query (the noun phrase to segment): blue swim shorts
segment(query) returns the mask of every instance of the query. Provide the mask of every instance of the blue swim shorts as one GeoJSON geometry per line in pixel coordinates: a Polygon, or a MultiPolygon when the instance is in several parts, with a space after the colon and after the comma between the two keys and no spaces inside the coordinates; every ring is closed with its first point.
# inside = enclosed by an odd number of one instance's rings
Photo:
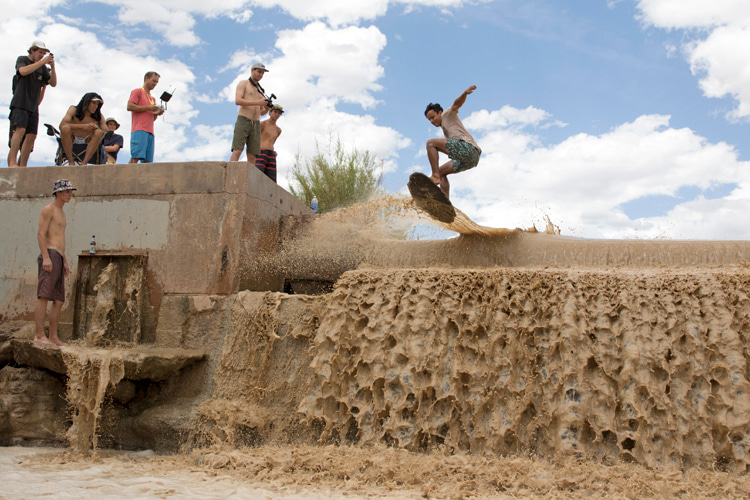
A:
{"type": "Polygon", "coordinates": [[[474,168],[478,163],[481,152],[472,144],[463,140],[446,139],[446,150],[448,157],[452,160],[454,173],[456,173],[474,168]]]}
{"type": "Polygon", "coordinates": [[[131,133],[130,148],[131,158],[136,158],[148,163],[153,162],[154,157],[155,145],[154,135],[145,131],[135,131],[131,133]]]}

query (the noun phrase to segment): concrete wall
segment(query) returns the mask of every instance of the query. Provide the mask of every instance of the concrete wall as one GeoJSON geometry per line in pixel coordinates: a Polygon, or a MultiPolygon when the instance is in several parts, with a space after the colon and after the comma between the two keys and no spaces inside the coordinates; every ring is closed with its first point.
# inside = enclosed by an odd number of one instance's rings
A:
{"type": "Polygon", "coordinates": [[[72,293],[80,254],[88,251],[91,236],[95,234],[98,252],[125,253],[138,250],[148,252],[149,304],[157,309],[163,295],[176,294],[232,294],[242,289],[259,290],[282,290],[283,277],[255,272],[254,276],[244,276],[242,263],[252,259],[260,251],[274,251],[279,242],[279,221],[285,216],[307,214],[311,210],[246,162],[192,162],[177,163],[0,169],[0,319],[31,319],[36,295],[38,245],[36,238],[39,214],[44,206],[52,201],[52,184],[56,179],[68,178],[77,189],[72,200],[64,209],[67,217],[66,252],[72,275],[66,282],[66,302],[62,324],[70,323],[72,316],[72,293]]]}

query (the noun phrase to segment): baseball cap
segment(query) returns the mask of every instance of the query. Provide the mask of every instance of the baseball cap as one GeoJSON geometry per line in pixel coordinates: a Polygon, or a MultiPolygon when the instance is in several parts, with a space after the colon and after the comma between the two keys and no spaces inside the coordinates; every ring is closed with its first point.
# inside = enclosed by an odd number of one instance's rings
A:
{"type": "Polygon", "coordinates": [[[49,52],[49,50],[46,46],[44,42],[39,40],[35,40],[32,44],[29,50],[40,49],[44,50],[48,52],[49,52]]]}
{"type": "Polygon", "coordinates": [[[77,190],[68,179],[58,179],[53,184],[53,196],[57,191],[77,190]]]}
{"type": "Polygon", "coordinates": [[[107,124],[110,122],[114,122],[116,125],[116,129],[119,129],[120,125],[114,117],[110,117],[105,120],[105,124],[107,124]]]}
{"type": "Polygon", "coordinates": [[[260,63],[256,63],[252,65],[251,69],[260,69],[266,72],[270,71],[267,69],[266,68],[264,64],[260,63]]]}
{"type": "Polygon", "coordinates": [[[274,106],[270,109],[273,110],[277,110],[283,113],[284,111],[283,107],[279,105],[272,105],[274,106]]]}

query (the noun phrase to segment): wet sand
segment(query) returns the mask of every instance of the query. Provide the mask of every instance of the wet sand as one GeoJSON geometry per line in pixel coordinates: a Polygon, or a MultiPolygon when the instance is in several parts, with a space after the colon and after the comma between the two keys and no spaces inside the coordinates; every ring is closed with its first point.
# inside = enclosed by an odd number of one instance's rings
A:
{"type": "Polygon", "coordinates": [[[750,497],[750,477],[733,475],[725,472],[693,469],[684,473],[679,471],[658,471],[632,464],[608,466],[574,462],[554,462],[516,457],[449,455],[438,452],[427,455],[389,448],[263,446],[255,449],[195,451],[189,455],[151,456],[149,452],[136,453],[101,451],[92,459],[75,458],[65,451],[43,448],[0,448],[0,481],[4,485],[0,498],[40,498],[122,499],[129,498],[273,499],[446,499],[464,498],[521,499],[576,499],[591,498],[614,499],[670,498],[689,499],[738,499],[750,497]]]}

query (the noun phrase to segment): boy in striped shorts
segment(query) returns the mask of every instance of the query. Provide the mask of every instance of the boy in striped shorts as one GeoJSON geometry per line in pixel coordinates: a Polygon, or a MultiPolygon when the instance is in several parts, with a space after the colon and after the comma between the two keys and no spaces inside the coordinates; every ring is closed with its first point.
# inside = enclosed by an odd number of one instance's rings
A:
{"type": "Polygon", "coordinates": [[[269,118],[261,123],[261,150],[255,161],[255,166],[276,183],[277,176],[276,161],[276,153],[274,150],[275,141],[280,135],[282,131],[277,125],[277,121],[283,113],[283,108],[278,105],[274,105],[269,112],[269,118]]]}

